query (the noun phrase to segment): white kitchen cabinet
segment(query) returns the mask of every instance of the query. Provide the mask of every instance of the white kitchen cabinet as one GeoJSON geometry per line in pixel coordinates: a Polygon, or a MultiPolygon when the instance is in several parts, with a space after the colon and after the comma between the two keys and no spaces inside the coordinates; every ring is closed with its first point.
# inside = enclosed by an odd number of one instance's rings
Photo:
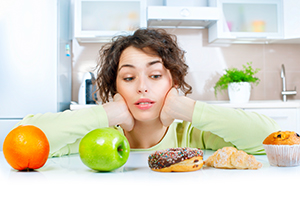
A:
{"type": "Polygon", "coordinates": [[[210,0],[208,5],[219,8],[221,13],[221,19],[216,22],[209,27],[209,43],[267,43],[270,41],[284,38],[283,19],[283,5],[281,0],[210,0]]]}
{"type": "Polygon", "coordinates": [[[299,134],[300,130],[299,124],[300,122],[300,117],[299,119],[300,110],[295,108],[258,108],[254,109],[248,108],[243,110],[254,112],[265,115],[273,119],[278,123],[281,128],[282,131],[286,131],[286,130],[298,132],[299,134]]]}
{"type": "Polygon", "coordinates": [[[284,0],[283,3],[283,8],[284,28],[284,40],[274,41],[274,43],[290,43],[294,44],[295,43],[300,44],[300,28],[299,24],[300,18],[300,1],[290,0],[284,0]]]}
{"type": "Polygon", "coordinates": [[[127,35],[133,33],[137,28],[146,27],[146,0],[75,0],[74,7],[74,37],[80,42],[105,42],[109,41],[112,37],[121,34],[127,35]]]}
{"type": "Polygon", "coordinates": [[[148,27],[159,28],[181,28],[202,29],[209,26],[212,23],[217,21],[220,17],[218,9],[213,7],[203,7],[169,6],[148,6],[147,13],[148,27]]]}

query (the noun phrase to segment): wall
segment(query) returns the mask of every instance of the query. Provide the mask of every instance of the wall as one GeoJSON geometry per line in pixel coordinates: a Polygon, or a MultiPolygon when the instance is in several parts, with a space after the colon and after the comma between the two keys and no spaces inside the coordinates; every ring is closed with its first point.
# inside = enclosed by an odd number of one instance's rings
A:
{"type": "MultiPolygon", "coordinates": [[[[208,43],[208,36],[207,29],[200,30],[169,29],[170,33],[177,35],[179,44],[186,52],[186,60],[190,68],[187,78],[187,82],[193,86],[193,93],[189,96],[194,99],[207,101],[224,100],[228,100],[227,91],[215,97],[213,87],[226,68],[234,67],[241,68],[247,62],[252,62],[253,68],[261,68],[257,75],[261,80],[258,86],[253,86],[250,100],[281,100],[282,81],[280,75],[281,64],[284,64],[286,71],[286,84],[287,90],[294,90],[294,87],[297,86],[297,95],[292,96],[288,96],[288,100],[295,99],[300,99],[300,44],[238,44],[219,46],[208,43]]],[[[98,54],[101,44],[80,44],[75,41],[73,43],[73,67],[72,98],[73,101],[78,101],[78,92],[82,77],[85,72],[93,70],[96,65],[98,54]]]]}

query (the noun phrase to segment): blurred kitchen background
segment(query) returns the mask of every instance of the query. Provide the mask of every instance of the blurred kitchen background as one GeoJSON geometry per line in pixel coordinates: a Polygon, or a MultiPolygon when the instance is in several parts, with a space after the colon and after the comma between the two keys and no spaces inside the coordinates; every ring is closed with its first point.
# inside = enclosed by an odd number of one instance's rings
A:
{"type": "MultiPolygon", "coordinates": [[[[276,14],[273,20],[279,20],[281,27],[278,26],[279,37],[275,36],[276,40],[267,39],[268,35],[259,37],[256,35],[251,36],[251,33],[247,36],[249,40],[239,41],[229,40],[222,43],[215,42],[209,43],[209,28],[199,29],[189,26],[177,28],[171,25],[165,26],[167,31],[177,36],[179,44],[186,52],[186,59],[190,68],[187,80],[193,87],[193,94],[189,96],[195,99],[208,101],[223,100],[228,100],[228,94],[225,92],[215,97],[213,86],[224,72],[224,69],[232,67],[241,68],[247,62],[252,62],[254,68],[260,68],[261,70],[257,75],[261,80],[259,85],[253,87],[250,100],[281,100],[282,81],[280,75],[281,65],[284,64],[286,72],[286,86],[288,90],[293,90],[297,86],[297,95],[291,95],[287,99],[300,99],[300,29],[297,23],[300,19],[300,5],[299,1],[287,0],[281,1],[275,0],[257,1],[253,0],[243,1],[234,1],[230,0],[218,1],[195,0],[189,1],[185,1],[147,0],[147,6],[166,6],[167,2],[171,6],[177,5],[196,6],[207,6],[211,4],[218,6],[222,3],[244,4],[248,5],[255,4],[257,10],[266,4],[274,4],[279,7],[281,14],[276,14]]],[[[96,65],[98,52],[102,44],[96,43],[79,43],[78,40],[73,40],[72,53],[72,101],[78,101],[78,92],[84,73],[93,70],[96,65]]],[[[255,19],[259,18],[260,13],[253,12],[251,17],[255,19]]],[[[213,19],[212,24],[217,24],[213,19]]],[[[174,11],[168,11],[170,15],[174,11]]],[[[110,21],[106,17],[105,21],[110,21]]]]}
{"type": "Polygon", "coordinates": [[[274,118],[285,129],[300,131],[300,1],[290,0],[25,0],[0,0],[0,148],[5,136],[16,123],[28,114],[63,111],[70,108],[70,104],[87,104],[86,93],[92,91],[87,80],[91,79],[97,62],[99,49],[114,36],[120,34],[131,34],[133,30],[139,27],[165,28],[169,33],[175,34],[182,49],[186,51],[186,60],[190,68],[187,80],[193,87],[193,93],[190,97],[197,100],[212,102],[225,106],[259,112],[274,118]],[[248,62],[252,62],[252,67],[261,69],[257,75],[261,80],[257,86],[253,86],[249,104],[245,105],[230,105],[227,91],[215,97],[213,87],[225,70],[232,67],[241,69],[248,62]],[[297,90],[296,94],[287,96],[287,102],[282,101],[282,94],[283,84],[280,74],[283,63],[285,67],[286,90],[297,90]]]}

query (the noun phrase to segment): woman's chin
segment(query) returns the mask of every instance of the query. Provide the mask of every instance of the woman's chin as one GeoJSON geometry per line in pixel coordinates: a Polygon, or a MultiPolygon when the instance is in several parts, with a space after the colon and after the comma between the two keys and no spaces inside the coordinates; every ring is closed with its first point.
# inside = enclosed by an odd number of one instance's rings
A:
{"type": "Polygon", "coordinates": [[[157,120],[159,120],[159,117],[157,116],[151,116],[144,114],[145,115],[134,116],[134,117],[136,121],[145,122],[151,122],[157,120]]]}

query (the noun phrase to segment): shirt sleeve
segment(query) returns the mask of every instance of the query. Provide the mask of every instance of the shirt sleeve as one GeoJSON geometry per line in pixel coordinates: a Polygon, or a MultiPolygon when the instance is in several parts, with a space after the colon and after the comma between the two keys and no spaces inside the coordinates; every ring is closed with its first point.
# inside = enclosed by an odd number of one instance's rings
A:
{"type": "Polygon", "coordinates": [[[240,109],[235,109],[223,107],[220,106],[207,104],[203,102],[197,101],[195,105],[192,121],[192,125],[197,129],[201,130],[202,136],[205,140],[204,139],[206,149],[217,145],[216,142],[220,141],[233,144],[237,148],[243,150],[248,153],[255,154],[260,154],[264,153],[264,149],[262,145],[263,140],[270,134],[273,132],[280,130],[280,128],[276,122],[272,119],[264,115],[261,115],[257,113],[244,111],[240,109]],[[219,137],[223,140],[218,139],[219,137]]]}
{"type": "Polygon", "coordinates": [[[49,113],[32,115],[28,115],[14,126],[23,125],[33,125],[39,128],[44,132],[47,137],[50,144],[50,157],[55,156],[59,156],[67,154],[74,153],[78,152],[78,146],[80,141],[83,136],[92,130],[97,128],[108,127],[108,119],[105,111],[102,105],[93,106],[93,107],[72,111],[68,110],[63,112],[55,113],[49,113]]]}

